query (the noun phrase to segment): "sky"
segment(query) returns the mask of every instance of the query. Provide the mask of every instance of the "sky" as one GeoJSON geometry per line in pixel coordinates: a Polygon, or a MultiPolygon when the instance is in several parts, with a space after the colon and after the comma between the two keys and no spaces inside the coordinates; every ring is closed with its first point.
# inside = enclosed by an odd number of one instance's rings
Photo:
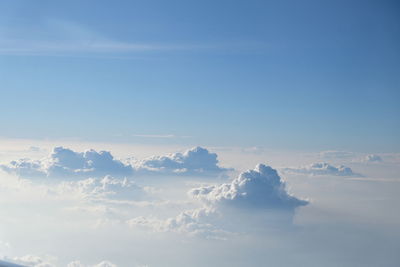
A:
{"type": "Polygon", "coordinates": [[[2,0],[0,8],[0,267],[67,267],[264,266],[351,267],[400,266],[400,216],[397,211],[400,198],[400,5],[398,1],[352,0],[323,1],[313,0],[184,1],[86,0],[53,1],[49,0],[2,0]]]}
{"type": "Polygon", "coordinates": [[[162,143],[220,145],[263,146],[290,149],[341,149],[350,148],[358,151],[397,152],[399,148],[398,137],[400,133],[399,116],[399,6],[397,1],[239,1],[118,1],[112,4],[107,1],[5,1],[0,2],[2,13],[0,20],[0,72],[2,99],[0,118],[3,125],[2,137],[98,140],[102,141],[162,143]]]}

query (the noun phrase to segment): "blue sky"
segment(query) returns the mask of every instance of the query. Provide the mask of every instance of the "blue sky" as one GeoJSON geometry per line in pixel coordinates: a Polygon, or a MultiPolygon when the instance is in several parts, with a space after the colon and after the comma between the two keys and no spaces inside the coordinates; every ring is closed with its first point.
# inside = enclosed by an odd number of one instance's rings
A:
{"type": "Polygon", "coordinates": [[[261,146],[285,149],[319,150],[326,149],[344,149],[360,151],[398,152],[400,148],[400,107],[399,103],[400,91],[400,4],[396,1],[114,1],[6,1],[0,2],[0,88],[2,95],[0,118],[3,137],[38,138],[71,138],[119,142],[199,144],[225,146],[261,146]]]}

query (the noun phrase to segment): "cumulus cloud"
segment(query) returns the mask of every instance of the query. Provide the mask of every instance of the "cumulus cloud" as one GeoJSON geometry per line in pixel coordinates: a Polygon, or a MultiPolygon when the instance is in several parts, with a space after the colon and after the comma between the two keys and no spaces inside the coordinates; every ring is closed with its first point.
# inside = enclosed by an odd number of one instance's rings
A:
{"type": "Polygon", "coordinates": [[[266,165],[260,164],[253,170],[249,170],[242,173],[230,183],[218,185],[196,188],[189,191],[189,195],[200,200],[204,204],[202,208],[195,209],[182,212],[176,217],[163,220],[152,218],[139,217],[129,220],[128,224],[133,227],[138,227],[145,228],[160,232],[165,232],[169,231],[184,234],[191,236],[198,236],[210,239],[225,239],[229,236],[237,232],[246,232],[251,231],[248,226],[252,226],[265,228],[266,223],[273,223],[278,222],[278,225],[291,222],[295,209],[298,207],[307,205],[308,201],[297,198],[291,195],[287,192],[285,184],[282,180],[277,171],[266,165]]]}
{"type": "Polygon", "coordinates": [[[272,168],[263,164],[258,164],[254,170],[249,170],[240,174],[239,176],[230,183],[221,184],[221,185],[196,188],[191,190],[189,194],[196,198],[203,200],[214,205],[223,205],[241,208],[274,209],[293,209],[297,207],[307,205],[307,201],[299,199],[291,195],[286,191],[285,184],[275,169],[272,168]]]}
{"type": "Polygon", "coordinates": [[[183,153],[176,153],[164,156],[154,156],[150,158],[140,161],[136,163],[136,167],[138,171],[147,172],[157,173],[178,174],[200,174],[204,175],[220,173],[227,170],[227,169],[219,167],[218,164],[217,154],[211,153],[206,149],[201,147],[195,147],[188,150],[183,153]]]}
{"type": "Polygon", "coordinates": [[[364,162],[372,163],[381,162],[383,161],[381,157],[379,155],[373,154],[368,154],[370,155],[366,155],[364,159],[364,162]]]}
{"type": "Polygon", "coordinates": [[[303,174],[320,175],[324,175],[345,176],[361,176],[358,174],[353,172],[351,168],[342,165],[336,166],[331,165],[328,163],[324,162],[320,162],[318,163],[314,163],[308,166],[301,167],[297,168],[287,168],[283,169],[284,172],[295,173],[303,174]]]}
{"type": "Polygon", "coordinates": [[[121,177],[133,175],[133,169],[131,165],[126,165],[112,156],[110,152],[106,151],[102,151],[98,152],[92,149],[84,152],[78,152],[62,147],[55,147],[50,155],[46,158],[34,161],[27,159],[23,159],[0,165],[0,168],[9,173],[13,173],[22,177],[96,177],[110,175],[121,177]]]}

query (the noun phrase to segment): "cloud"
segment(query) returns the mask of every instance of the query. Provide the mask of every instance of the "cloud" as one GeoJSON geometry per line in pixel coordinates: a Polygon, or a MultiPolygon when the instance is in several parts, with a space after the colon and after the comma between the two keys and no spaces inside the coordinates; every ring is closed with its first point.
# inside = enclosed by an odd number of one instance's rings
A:
{"type": "Polygon", "coordinates": [[[206,149],[201,147],[195,147],[182,153],[175,153],[164,156],[154,156],[141,161],[136,161],[131,164],[127,164],[114,158],[110,152],[106,151],[96,151],[92,149],[82,152],[76,152],[70,149],[62,147],[55,147],[49,156],[40,160],[23,159],[12,161],[7,164],[1,164],[0,169],[19,176],[28,178],[43,177],[70,178],[102,177],[107,175],[111,175],[117,177],[127,177],[131,176],[136,172],[147,174],[175,174],[198,175],[214,175],[229,170],[218,166],[217,154],[211,153],[206,149]]]}
{"type": "Polygon", "coordinates": [[[247,209],[251,208],[260,209],[293,209],[301,206],[308,205],[307,201],[299,199],[291,195],[286,191],[285,184],[275,169],[272,168],[263,164],[258,164],[254,170],[249,170],[240,174],[239,176],[230,183],[227,183],[215,186],[210,186],[197,188],[190,190],[189,194],[196,198],[204,201],[213,205],[220,205],[247,209]]]}
{"type": "Polygon", "coordinates": [[[25,255],[25,256],[13,258],[13,262],[29,267],[54,267],[56,266],[48,262],[48,260],[43,259],[40,257],[33,255],[25,255]]]}
{"type": "Polygon", "coordinates": [[[360,174],[354,173],[350,167],[345,167],[347,166],[340,165],[336,167],[325,162],[321,162],[317,163],[314,163],[308,166],[301,167],[297,168],[284,168],[283,170],[284,172],[293,173],[305,174],[318,175],[324,175],[345,176],[360,176],[360,174]]]}
{"type": "Polygon", "coordinates": [[[379,155],[373,154],[368,154],[370,155],[366,155],[364,159],[364,162],[372,163],[381,162],[383,161],[381,157],[379,155]]]}
{"type": "Polygon", "coordinates": [[[164,156],[155,156],[136,163],[136,167],[137,171],[154,173],[177,174],[205,175],[216,174],[226,171],[227,169],[219,167],[218,164],[217,154],[211,153],[206,149],[201,147],[195,147],[182,153],[176,153],[164,156]]]}
{"type": "Polygon", "coordinates": [[[0,168],[8,173],[12,173],[18,175],[16,176],[25,177],[44,177],[46,174],[41,161],[35,161],[28,159],[19,159],[21,160],[12,161],[8,164],[4,164],[0,165],[0,168]]]}
{"type": "Polygon", "coordinates": [[[175,217],[164,220],[154,218],[138,217],[127,221],[129,226],[143,228],[158,232],[172,232],[209,239],[225,239],[230,235],[238,232],[248,232],[260,227],[264,228],[268,225],[277,225],[282,226],[292,222],[295,209],[298,207],[307,205],[308,201],[299,199],[291,195],[287,192],[285,184],[282,180],[277,171],[266,165],[260,164],[253,170],[249,170],[242,173],[230,183],[212,186],[207,186],[193,189],[189,191],[189,195],[199,200],[206,205],[201,208],[184,211],[179,214],[175,217]]]}
{"type": "Polygon", "coordinates": [[[121,177],[130,176],[133,174],[133,169],[130,165],[126,165],[112,156],[110,152],[106,151],[102,151],[98,152],[92,149],[84,152],[78,152],[62,147],[55,147],[49,157],[45,158],[45,159],[33,161],[28,159],[22,159],[17,161],[13,161],[6,165],[2,164],[0,168],[9,173],[13,173],[22,177],[96,177],[110,175],[121,177]]]}
{"type": "Polygon", "coordinates": [[[335,151],[331,150],[333,151],[324,151],[320,152],[320,157],[326,159],[347,159],[355,156],[355,153],[346,151],[335,151]]]}
{"type": "Polygon", "coordinates": [[[87,265],[83,264],[79,261],[73,261],[68,264],[67,267],[117,267],[117,265],[109,261],[101,261],[100,263],[93,265],[87,265]]]}
{"type": "Polygon", "coordinates": [[[65,181],[60,184],[54,189],[47,189],[50,194],[68,195],[75,197],[92,201],[123,200],[133,200],[142,198],[146,195],[146,191],[128,178],[120,179],[109,176],[105,176],[104,178],[92,178],[76,181],[65,181]]]}
{"type": "Polygon", "coordinates": [[[191,237],[199,237],[207,239],[226,239],[230,232],[222,230],[210,223],[210,218],[217,216],[218,213],[213,209],[209,208],[199,208],[197,209],[183,211],[175,217],[162,220],[155,218],[147,218],[142,216],[131,219],[126,222],[130,227],[137,228],[141,228],[146,230],[150,230],[154,232],[172,232],[185,235],[191,237]]]}

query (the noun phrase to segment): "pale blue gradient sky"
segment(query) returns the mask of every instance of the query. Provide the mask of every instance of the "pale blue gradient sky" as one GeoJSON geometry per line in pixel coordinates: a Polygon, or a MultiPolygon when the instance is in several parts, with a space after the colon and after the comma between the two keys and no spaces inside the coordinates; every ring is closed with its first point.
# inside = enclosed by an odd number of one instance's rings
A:
{"type": "Polygon", "coordinates": [[[89,140],[147,143],[169,143],[194,145],[261,146],[285,149],[317,150],[340,149],[361,151],[400,152],[400,104],[400,6],[398,1],[157,1],[35,1],[5,0],[0,2],[0,88],[1,92],[0,119],[2,137],[41,138],[75,138],[89,140]]]}

